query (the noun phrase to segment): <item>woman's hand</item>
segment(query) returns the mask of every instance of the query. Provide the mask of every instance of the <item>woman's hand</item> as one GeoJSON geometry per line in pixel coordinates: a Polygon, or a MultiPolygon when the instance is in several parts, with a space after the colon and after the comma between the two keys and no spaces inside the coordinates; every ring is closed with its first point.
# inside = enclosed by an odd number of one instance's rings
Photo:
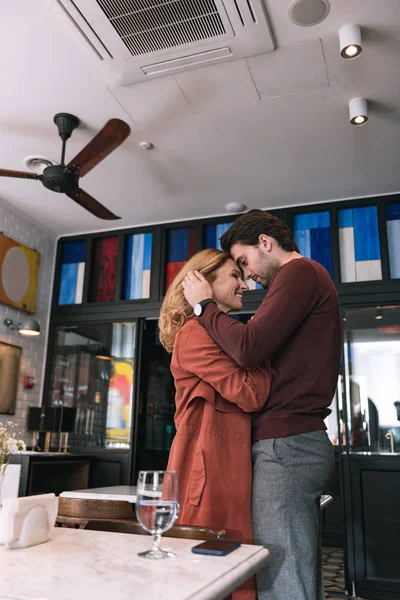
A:
{"type": "Polygon", "coordinates": [[[182,283],[183,288],[185,297],[188,302],[192,307],[199,302],[208,298],[212,298],[212,290],[210,285],[207,281],[202,274],[197,271],[189,271],[182,283]]]}

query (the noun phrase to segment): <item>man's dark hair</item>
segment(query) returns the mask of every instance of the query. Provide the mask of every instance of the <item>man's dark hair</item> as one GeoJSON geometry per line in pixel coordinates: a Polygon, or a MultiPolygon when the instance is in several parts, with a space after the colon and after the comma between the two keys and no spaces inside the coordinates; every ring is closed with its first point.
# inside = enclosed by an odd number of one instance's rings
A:
{"type": "Polygon", "coordinates": [[[274,238],[282,249],[288,252],[294,251],[298,252],[298,248],[287,225],[280,219],[265,211],[258,209],[253,209],[238,218],[226,232],[221,236],[220,243],[223,251],[230,252],[232,246],[237,243],[252,246],[257,246],[259,242],[259,235],[264,234],[274,238]]]}

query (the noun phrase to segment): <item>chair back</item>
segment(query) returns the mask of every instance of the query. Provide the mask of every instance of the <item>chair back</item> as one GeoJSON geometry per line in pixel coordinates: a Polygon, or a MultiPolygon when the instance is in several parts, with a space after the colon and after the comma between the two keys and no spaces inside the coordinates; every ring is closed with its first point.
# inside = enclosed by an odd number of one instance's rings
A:
{"type": "MultiPolygon", "coordinates": [[[[178,525],[173,525],[170,529],[163,533],[163,537],[186,538],[186,539],[205,540],[216,538],[226,539],[226,530],[215,530],[198,526],[178,525]]],[[[84,527],[84,529],[143,535],[148,535],[138,521],[112,521],[90,520],[84,527]]]]}
{"type": "Polygon", "coordinates": [[[95,499],[71,498],[59,497],[59,503],[57,521],[58,524],[75,526],[83,526],[90,520],[106,519],[111,520],[118,519],[125,520],[131,520],[135,518],[134,512],[130,503],[126,501],[119,501],[95,499]]]}

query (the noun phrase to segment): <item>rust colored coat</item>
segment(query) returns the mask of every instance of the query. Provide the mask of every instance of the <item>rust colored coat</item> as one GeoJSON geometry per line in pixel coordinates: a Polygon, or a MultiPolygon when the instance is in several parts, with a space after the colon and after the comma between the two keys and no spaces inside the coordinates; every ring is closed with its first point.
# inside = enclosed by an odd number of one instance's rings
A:
{"type": "Polygon", "coordinates": [[[176,408],[175,423],[177,432],[172,445],[167,469],[178,471],[180,512],[178,523],[227,530],[228,537],[250,542],[252,537],[251,518],[251,495],[252,475],[251,452],[251,413],[262,408],[268,397],[271,381],[271,365],[241,368],[218,347],[195,316],[181,328],[176,337],[171,364],[171,370],[175,380],[176,394],[176,408]]]}

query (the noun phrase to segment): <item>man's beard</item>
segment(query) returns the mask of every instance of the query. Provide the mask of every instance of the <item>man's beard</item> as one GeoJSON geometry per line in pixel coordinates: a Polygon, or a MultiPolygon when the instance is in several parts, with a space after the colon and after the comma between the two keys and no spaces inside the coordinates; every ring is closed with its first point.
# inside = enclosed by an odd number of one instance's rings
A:
{"type": "Polygon", "coordinates": [[[258,249],[260,261],[259,271],[258,275],[260,279],[260,283],[265,290],[267,290],[272,279],[276,273],[279,268],[278,262],[274,260],[266,258],[263,252],[259,249],[258,249]]]}

